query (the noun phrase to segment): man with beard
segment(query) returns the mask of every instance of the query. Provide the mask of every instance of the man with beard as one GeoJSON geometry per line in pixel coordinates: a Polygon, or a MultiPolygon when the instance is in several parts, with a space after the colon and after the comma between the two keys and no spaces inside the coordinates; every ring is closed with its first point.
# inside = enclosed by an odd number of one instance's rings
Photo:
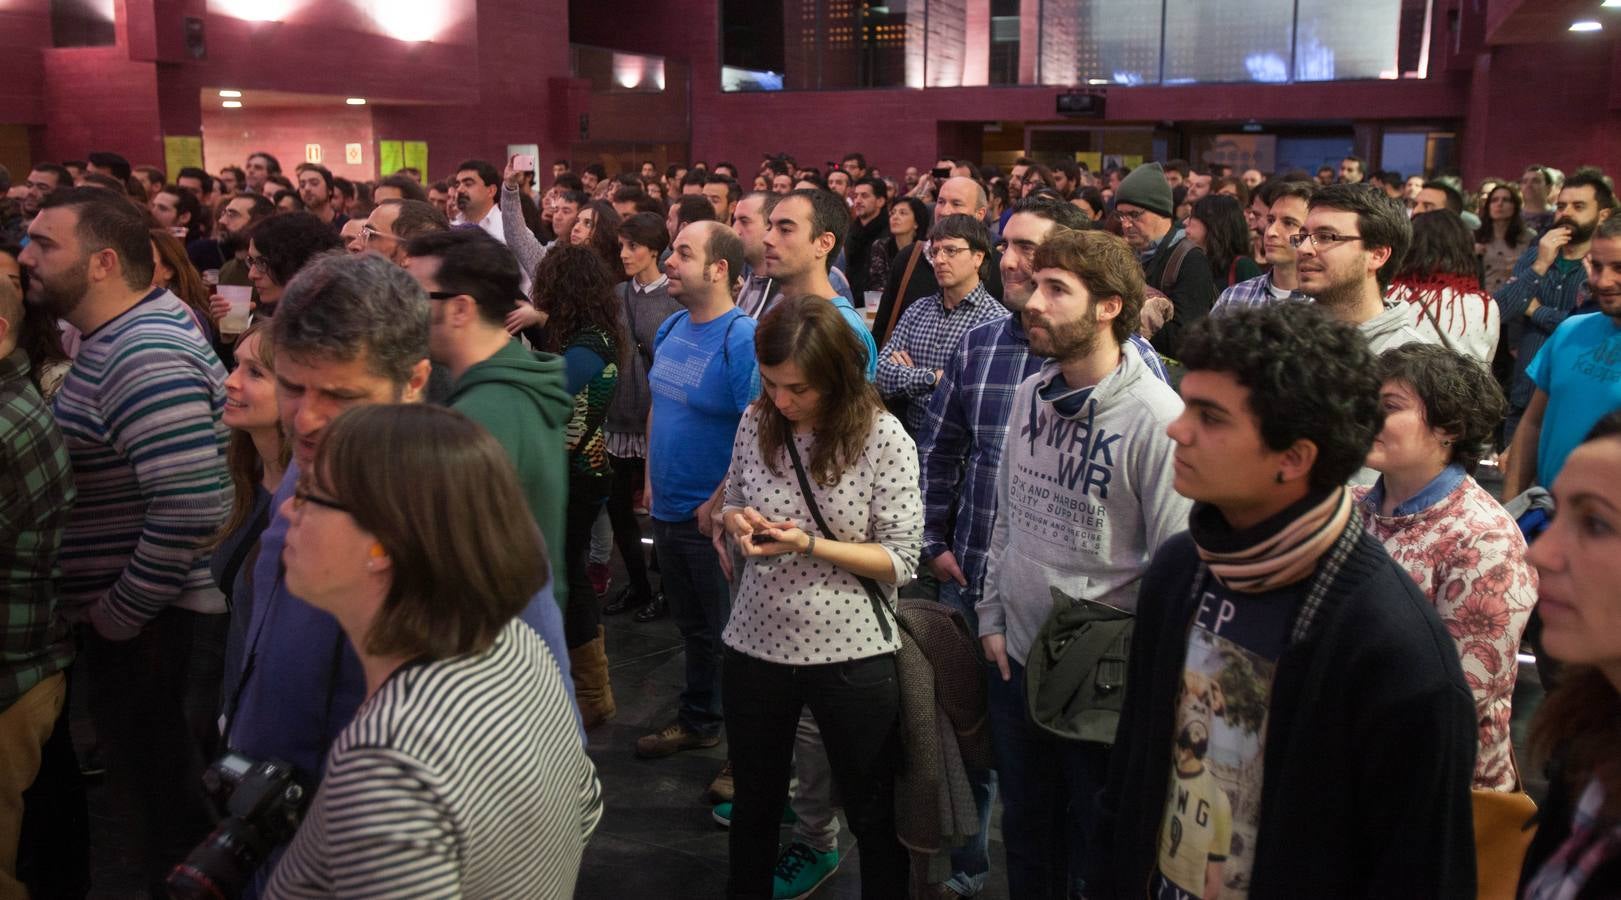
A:
{"type": "Polygon", "coordinates": [[[1003,773],[1003,829],[1011,897],[1056,899],[1075,895],[1092,822],[1092,799],[1104,780],[1108,753],[1102,744],[1064,741],[1035,726],[1026,703],[1025,669],[1036,635],[1058,603],[1108,606],[1132,614],[1137,606],[1138,583],[1156,547],[1186,526],[1189,503],[1171,490],[1173,446],[1164,428],[1181,413],[1182,401],[1126,344],[1139,319],[1146,288],[1136,257],[1122,239],[1099,231],[1067,231],[1050,237],[1033,251],[1034,288],[1021,314],[1031,353],[1048,358],[1037,373],[1023,380],[1011,399],[1008,430],[997,477],[995,517],[981,596],[975,608],[984,656],[996,669],[989,676],[989,716],[998,772],[1003,773]]]}
{"type": "MultiPolygon", "coordinates": [[[[972,328],[946,365],[939,387],[930,399],[925,426],[918,441],[925,508],[923,556],[939,585],[938,599],[963,614],[972,632],[978,630],[974,607],[981,594],[987,553],[997,509],[996,476],[1005,441],[1013,397],[1021,382],[1038,371],[1045,360],[1033,353],[1020,317],[1034,290],[1033,257],[1039,245],[1055,232],[1092,228],[1089,218],[1075,206],[1050,197],[1030,197],[1016,203],[1002,232],[1005,245],[1000,264],[1004,291],[1001,303],[1013,314],[972,328]]],[[[995,783],[987,773],[969,773],[980,820],[980,831],[971,844],[953,851],[950,887],[965,897],[978,892],[988,871],[987,840],[995,783]]],[[[1015,805],[1029,802],[1029,790],[1047,790],[1010,770],[1000,779],[1016,793],[1015,805]]],[[[1146,340],[1134,333],[1128,339],[1159,378],[1165,378],[1160,361],[1146,340]]]]}
{"type": "Polygon", "coordinates": [[[21,205],[25,220],[30,221],[37,216],[46,198],[59,189],[73,186],[72,174],[65,167],[52,163],[40,163],[33,167],[25,184],[26,192],[22,198],[21,205]]]}
{"type": "Polygon", "coordinates": [[[1375,354],[1411,342],[1438,343],[1434,335],[1420,332],[1411,325],[1411,313],[1402,302],[1386,300],[1385,292],[1411,241],[1412,229],[1404,207],[1375,186],[1362,184],[1334,184],[1317,191],[1310,201],[1302,230],[1289,238],[1296,250],[1299,289],[1333,317],[1359,328],[1375,354]]]}
{"type": "Polygon", "coordinates": [[[230,506],[230,481],[225,459],[228,431],[223,423],[225,370],[183,302],[165,289],[152,287],[154,261],[145,212],[105,190],[87,187],[58,190],[46,199],[18,261],[31,271],[30,301],[75,327],[84,339],[54,403],[79,493],[62,538],[60,611],[80,628],[91,713],[108,758],[109,780],[137,809],[141,880],[158,896],[166,873],[214,822],[200,787],[206,749],[197,736],[211,733],[217,698],[197,686],[218,684],[227,607],[210,571],[209,545],[230,506]]]}
{"type": "Polygon", "coordinates": [[[196,240],[187,245],[187,256],[199,272],[218,271],[218,284],[233,285],[250,285],[245,259],[248,248],[248,236],[254,226],[275,212],[274,202],[258,193],[239,193],[233,197],[220,212],[214,227],[215,237],[196,240]]]}
{"type": "Polygon", "coordinates": [[[305,163],[298,166],[296,170],[298,193],[307,210],[332,227],[335,232],[340,232],[349,217],[337,209],[334,203],[334,180],[330,170],[318,164],[305,163]]]}
{"type": "Polygon", "coordinates": [[[1581,443],[1592,426],[1607,413],[1621,407],[1621,218],[1609,217],[1598,225],[1586,258],[1588,289],[1598,313],[1572,316],[1556,329],[1531,361],[1526,374],[1536,387],[1516,435],[1504,484],[1504,497],[1513,497],[1532,484],[1552,485],[1570,452],[1581,443]]]}
{"type": "Polygon", "coordinates": [[[1518,424],[1528,408],[1536,386],[1527,371],[1530,364],[1549,337],[1579,304],[1588,274],[1581,261],[1588,255],[1596,227],[1611,215],[1616,199],[1612,188],[1600,170],[1581,169],[1568,178],[1557,196],[1553,226],[1534,244],[1527,248],[1512,270],[1512,278],[1495,295],[1505,330],[1518,325],[1519,333],[1514,377],[1509,390],[1509,409],[1505,424],[1504,440],[1512,443],[1518,424]]]}

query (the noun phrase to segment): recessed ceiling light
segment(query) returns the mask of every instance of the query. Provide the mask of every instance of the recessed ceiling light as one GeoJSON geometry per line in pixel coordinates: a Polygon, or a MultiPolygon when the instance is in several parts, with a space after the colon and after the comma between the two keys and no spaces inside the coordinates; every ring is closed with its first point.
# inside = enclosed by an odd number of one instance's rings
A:
{"type": "Polygon", "coordinates": [[[365,105],[367,101],[363,98],[350,97],[346,99],[346,105],[359,106],[365,105]]]}
{"type": "Polygon", "coordinates": [[[1595,20],[1579,20],[1574,22],[1570,25],[1569,30],[1573,32],[1596,32],[1601,31],[1603,27],[1601,23],[1595,20]]]}
{"type": "Polygon", "coordinates": [[[223,107],[228,108],[241,108],[243,105],[240,100],[225,100],[222,104],[223,107]]]}
{"type": "Polygon", "coordinates": [[[241,91],[235,90],[219,90],[218,95],[222,98],[240,98],[242,95],[241,91]]]}

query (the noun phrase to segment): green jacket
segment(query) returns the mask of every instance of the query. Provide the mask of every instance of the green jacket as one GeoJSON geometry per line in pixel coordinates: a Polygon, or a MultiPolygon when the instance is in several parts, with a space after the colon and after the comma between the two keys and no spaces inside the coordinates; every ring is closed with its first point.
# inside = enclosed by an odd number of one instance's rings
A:
{"type": "Polygon", "coordinates": [[[567,604],[564,547],[569,468],[565,446],[565,429],[573,410],[573,398],[566,392],[563,359],[555,354],[527,351],[514,340],[490,358],[467,369],[457,381],[449,398],[449,405],[485,427],[505,449],[514,464],[523,493],[546,544],[554,595],[561,607],[567,604]]]}

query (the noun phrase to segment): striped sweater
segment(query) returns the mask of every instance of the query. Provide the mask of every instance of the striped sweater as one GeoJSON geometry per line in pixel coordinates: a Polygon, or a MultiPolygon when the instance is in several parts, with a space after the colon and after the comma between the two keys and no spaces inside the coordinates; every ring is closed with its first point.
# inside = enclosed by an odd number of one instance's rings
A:
{"type": "Polygon", "coordinates": [[[210,574],[210,555],[205,546],[230,511],[230,485],[225,456],[228,432],[222,421],[225,371],[207,339],[199,332],[184,304],[169,291],[155,290],[129,310],[85,336],[54,405],[71,460],[79,495],[63,537],[61,607],[70,620],[92,620],[104,637],[133,638],[145,623],[170,605],[210,613],[224,611],[224,601],[210,574]]]}
{"type": "Polygon", "coordinates": [[[487,651],[401,668],[365,702],[330,750],[321,789],[265,892],[265,898],[477,897],[567,898],[572,896],[585,845],[602,815],[601,785],[580,741],[564,679],[542,639],[520,620],[511,621],[487,651]]]}

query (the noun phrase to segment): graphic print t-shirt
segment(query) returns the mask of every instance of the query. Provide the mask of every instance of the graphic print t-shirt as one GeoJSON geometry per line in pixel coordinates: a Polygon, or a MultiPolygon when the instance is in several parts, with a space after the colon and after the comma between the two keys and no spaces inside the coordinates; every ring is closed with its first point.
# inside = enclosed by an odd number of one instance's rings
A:
{"type": "Polygon", "coordinates": [[[1190,633],[1183,679],[1178,698],[1173,766],[1159,838],[1158,869],[1151,881],[1151,895],[1159,900],[1247,899],[1260,809],[1267,718],[1276,662],[1287,645],[1289,633],[1306,587],[1305,583],[1262,594],[1246,594],[1229,591],[1211,576],[1204,584],[1198,611],[1190,633]]]}

